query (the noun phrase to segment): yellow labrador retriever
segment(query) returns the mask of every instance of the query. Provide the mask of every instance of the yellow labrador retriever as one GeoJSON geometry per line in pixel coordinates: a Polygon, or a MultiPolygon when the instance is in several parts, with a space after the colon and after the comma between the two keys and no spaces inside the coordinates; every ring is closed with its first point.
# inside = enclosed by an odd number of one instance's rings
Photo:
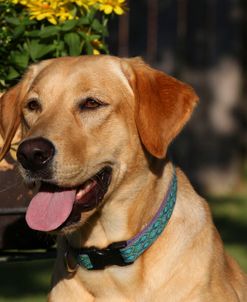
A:
{"type": "Polygon", "coordinates": [[[21,123],[23,138],[17,153],[21,173],[27,182],[41,182],[40,191],[31,201],[26,214],[27,223],[31,228],[42,231],[58,233],[58,254],[48,301],[55,302],[99,301],[114,302],[131,301],[188,302],[247,301],[247,282],[246,277],[234,260],[225,254],[221,240],[213,224],[207,203],[195,192],[185,175],[166,159],[166,152],[170,143],[188,120],[198,99],[192,88],[169,76],[148,66],[140,59],[121,59],[109,56],[84,56],[59,58],[45,61],[31,67],[19,84],[8,91],[1,98],[1,121],[0,130],[4,140],[1,157],[7,152],[16,131],[21,123]]]}

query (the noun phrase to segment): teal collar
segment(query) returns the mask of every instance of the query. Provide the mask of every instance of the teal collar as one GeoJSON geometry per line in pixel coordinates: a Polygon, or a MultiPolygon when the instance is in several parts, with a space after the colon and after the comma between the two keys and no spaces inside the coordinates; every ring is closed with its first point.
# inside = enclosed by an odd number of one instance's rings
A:
{"type": "MultiPolygon", "coordinates": [[[[108,266],[113,265],[123,266],[131,264],[151,246],[163,231],[167,224],[172,214],[175,205],[177,192],[177,176],[174,168],[173,176],[167,193],[157,213],[151,221],[143,230],[130,240],[118,242],[114,243],[103,249],[99,249],[95,247],[84,248],[74,251],[77,260],[77,264],[89,270],[96,270],[103,269],[108,266]]],[[[68,258],[67,260],[67,268],[71,269],[68,265],[68,258]]]]}

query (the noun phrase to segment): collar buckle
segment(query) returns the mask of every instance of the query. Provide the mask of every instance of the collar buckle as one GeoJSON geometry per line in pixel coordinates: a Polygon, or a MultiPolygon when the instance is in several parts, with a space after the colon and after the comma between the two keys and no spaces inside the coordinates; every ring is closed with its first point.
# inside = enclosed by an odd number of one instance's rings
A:
{"type": "Polygon", "coordinates": [[[124,266],[131,264],[132,263],[126,263],[123,258],[121,254],[121,249],[125,248],[127,246],[127,242],[125,241],[120,241],[122,242],[117,242],[110,244],[107,248],[101,249],[94,247],[80,249],[79,258],[82,255],[87,255],[90,260],[92,266],[88,269],[98,270],[103,269],[107,266],[113,265],[124,266]]]}

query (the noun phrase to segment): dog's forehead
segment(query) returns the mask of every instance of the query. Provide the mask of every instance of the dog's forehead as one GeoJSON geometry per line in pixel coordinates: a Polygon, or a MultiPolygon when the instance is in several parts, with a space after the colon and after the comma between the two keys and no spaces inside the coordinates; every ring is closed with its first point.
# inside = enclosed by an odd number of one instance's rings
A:
{"type": "Polygon", "coordinates": [[[119,59],[108,56],[84,56],[80,57],[67,57],[54,60],[37,74],[30,90],[34,90],[39,93],[39,92],[44,91],[44,86],[46,92],[53,93],[71,92],[78,93],[85,91],[105,89],[105,91],[109,90],[110,93],[119,89],[127,89],[131,94],[132,90],[127,79],[121,69],[121,64],[119,59]]]}

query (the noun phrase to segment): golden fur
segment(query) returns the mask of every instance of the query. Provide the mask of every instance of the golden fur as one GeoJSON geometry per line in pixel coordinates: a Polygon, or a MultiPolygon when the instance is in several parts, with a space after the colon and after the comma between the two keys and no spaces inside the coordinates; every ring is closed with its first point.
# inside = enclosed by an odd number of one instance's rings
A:
{"type": "Polygon", "coordinates": [[[58,239],[58,252],[49,299],[50,302],[129,301],[206,302],[247,301],[247,282],[246,277],[234,260],[225,254],[221,240],[213,224],[207,203],[195,192],[185,175],[177,168],[178,184],[177,200],[173,214],[163,233],[156,241],[134,264],[124,267],[112,266],[100,271],[88,271],[80,267],[72,274],[67,272],[64,262],[64,254],[67,249],[67,242],[74,248],[93,245],[102,248],[113,242],[129,239],[139,232],[150,221],[157,211],[168,189],[173,170],[172,165],[166,158],[166,151],[169,144],[179,132],[189,118],[197,101],[197,96],[189,86],[146,65],[139,59],[121,59],[109,56],[85,56],[48,60],[31,67],[20,83],[2,96],[0,105],[1,115],[0,131],[5,140],[1,158],[6,153],[20,123],[21,123],[24,138],[42,136],[52,141],[58,151],[55,157],[53,168],[54,181],[61,186],[74,186],[82,183],[97,172],[106,164],[110,164],[113,168],[112,180],[101,208],[82,214],[80,223],[61,232],[58,239]],[[109,105],[94,112],[78,112],[76,105],[80,99],[88,96],[98,98],[109,105]],[[40,99],[42,110],[29,112],[24,104],[33,97],[40,99]]]}

